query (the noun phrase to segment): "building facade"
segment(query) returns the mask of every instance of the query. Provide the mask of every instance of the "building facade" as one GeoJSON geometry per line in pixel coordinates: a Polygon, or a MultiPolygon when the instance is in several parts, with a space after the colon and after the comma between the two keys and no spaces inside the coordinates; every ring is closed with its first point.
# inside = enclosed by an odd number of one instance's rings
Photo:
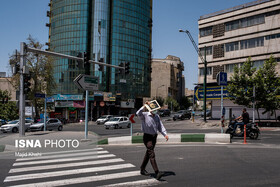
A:
{"type": "Polygon", "coordinates": [[[152,76],[151,87],[151,98],[157,97],[168,98],[166,97],[171,97],[178,101],[180,101],[183,96],[185,96],[185,79],[183,75],[182,76],[184,69],[184,64],[180,59],[179,57],[171,56],[173,55],[169,55],[164,59],[152,59],[152,71],[151,78],[152,76]]]}
{"type": "Polygon", "coordinates": [[[104,92],[109,92],[115,95],[121,95],[121,100],[133,99],[142,103],[142,97],[150,97],[151,65],[151,47],[152,25],[152,0],[71,0],[67,1],[61,0],[51,0],[49,4],[51,10],[46,13],[50,21],[47,25],[49,28],[49,50],[73,56],[77,56],[81,53],[86,52],[91,60],[104,63],[118,66],[122,63],[130,63],[130,67],[129,74],[119,73],[119,69],[91,64],[85,67],[76,61],[67,59],[55,59],[54,68],[54,75],[57,85],[56,93],[64,95],[82,95],[84,90],[78,90],[72,81],[80,74],[89,74],[99,78],[99,91],[104,92]]]}
{"type": "MultiPolygon", "coordinates": [[[[241,66],[250,56],[255,68],[261,67],[272,54],[279,63],[280,59],[280,0],[258,0],[221,11],[202,16],[201,16],[198,22],[199,26],[199,47],[203,56],[206,54],[207,64],[207,86],[217,86],[216,81],[216,77],[219,72],[227,72],[228,76],[228,81],[231,75],[232,77],[234,66],[241,66]]],[[[198,83],[203,85],[204,75],[204,64],[199,58],[198,60],[199,74],[198,83]]],[[[216,107],[217,112],[213,111],[212,115],[220,116],[219,112],[220,102],[219,100],[212,100],[212,110],[216,107]]],[[[240,106],[235,105],[229,101],[224,102],[230,107],[233,106],[233,113],[240,114],[240,106]]],[[[277,68],[279,72],[279,64],[277,68]]]]}

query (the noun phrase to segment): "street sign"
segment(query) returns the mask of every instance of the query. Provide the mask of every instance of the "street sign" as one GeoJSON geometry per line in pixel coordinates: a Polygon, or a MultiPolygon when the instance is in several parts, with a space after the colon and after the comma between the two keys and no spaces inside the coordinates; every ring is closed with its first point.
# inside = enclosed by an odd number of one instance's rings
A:
{"type": "Polygon", "coordinates": [[[133,123],[135,123],[135,120],[133,119],[135,115],[133,113],[129,118],[129,120],[133,123]]]}
{"type": "Polygon", "coordinates": [[[221,72],[217,74],[217,81],[218,85],[222,86],[226,86],[227,84],[227,73],[223,72],[221,72]]]}
{"type": "MultiPolygon", "coordinates": [[[[221,87],[219,86],[211,86],[213,87],[208,86],[206,92],[206,96],[207,100],[221,99],[221,87]]],[[[197,87],[199,86],[195,87],[194,93],[194,97],[195,101],[198,100],[203,100],[203,98],[204,92],[203,87],[197,87]]],[[[230,97],[230,96],[227,90],[226,89],[225,87],[223,90],[223,98],[225,99],[229,99],[230,97]]]]}
{"type": "Polygon", "coordinates": [[[79,75],[74,79],[74,83],[76,84],[78,88],[85,90],[92,91],[97,91],[98,89],[98,77],[96,77],[88,75],[81,74],[79,75]]]}
{"type": "Polygon", "coordinates": [[[45,98],[45,94],[37,93],[35,93],[35,97],[38,98],[45,98]]]}

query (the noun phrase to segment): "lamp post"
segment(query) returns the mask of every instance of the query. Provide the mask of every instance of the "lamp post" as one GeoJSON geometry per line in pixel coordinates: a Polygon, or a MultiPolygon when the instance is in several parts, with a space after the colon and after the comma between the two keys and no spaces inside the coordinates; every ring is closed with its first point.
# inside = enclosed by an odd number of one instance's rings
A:
{"type": "Polygon", "coordinates": [[[158,87],[157,88],[156,93],[156,97],[158,97],[158,89],[166,85],[162,85],[158,87]]]}
{"type": "Polygon", "coordinates": [[[204,115],[204,122],[206,122],[206,98],[207,82],[207,69],[206,52],[206,45],[205,47],[204,55],[204,59],[199,49],[193,39],[189,31],[187,30],[183,31],[185,30],[179,29],[179,32],[185,32],[188,36],[192,43],[199,56],[201,60],[201,62],[204,62],[204,85],[203,83],[204,91],[204,96],[203,100],[204,106],[203,105],[204,115]]]}

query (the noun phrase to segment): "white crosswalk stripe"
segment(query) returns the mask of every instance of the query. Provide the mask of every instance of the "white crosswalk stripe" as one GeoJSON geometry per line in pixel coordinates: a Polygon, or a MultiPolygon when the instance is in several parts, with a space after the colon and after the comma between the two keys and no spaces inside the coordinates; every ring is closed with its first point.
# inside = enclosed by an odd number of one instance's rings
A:
{"type": "Polygon", "coordinates": [[[124,159],[118,158],[113,154],[111,154],[102,148],[96,148],[92,149],[88,149],[68,151],[58,152],[51,152],[43,154],[41,157],[31,158],[21,158],[16,160],[4,181],[5,186],[33,187],[40,187],[72,185],[79,186],[85,183],[90,183],[90,186],[109,186],[113,187],[124,186],[147,186],[158,185],[164,183],[153,178],[149,178],[140,175],[139,169],[135,169],[134,165],[130,163],[125,163],[124,159]],[[112,180],[117,180],[118,182],[113,183],[112,180]]]}

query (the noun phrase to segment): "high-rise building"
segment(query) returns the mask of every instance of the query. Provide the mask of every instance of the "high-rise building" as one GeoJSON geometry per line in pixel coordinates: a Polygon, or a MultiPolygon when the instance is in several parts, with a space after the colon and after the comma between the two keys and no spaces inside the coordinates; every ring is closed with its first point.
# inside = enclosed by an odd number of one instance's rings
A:
{"type": "Polygon", "coordinates": [[[83,90],[79,90],[72,81],[80,74],[88,74],[99,77],[99,91],[109,93],[118,100],[114,103],[101,101],[100,106],[93,102],[90,110],[97,110],[90,113],[99,115],[109,113],[113,111],[119,111],[119,109],[111,109],[115,107],[121,107],[119,100],[135,102],[136,107],[142,105],[143,97],[150,97],[151,65],[151,47],[152,25],[152,0],[50,0],[50,11],[47,12],[50,22],[45,25],[49,28],[49,33],[48,50],[73,56],[77,56],[81,53],[87,53],[89,59],[106,64],[117,65],[129,63],[130,65],[129,74],[120,73],[119,69],[93,64],[86,65],[86,67],[74,60],[56,58],[54,64],[54,75],[57,85],[56,94],[54,97],[56,101],[56,113],[65,118],[83,119],[84,113],[83,90]]]}
{"type": "Polygon", "coordinates": [[[91,74],[99,77],[100,86],[99,87],[100,91],[111,92],[114,94],[121,93],[123,98],[128,99],[134,99],[146,97],[150,96],[151,64],[151,44],[152,22],[152,0],[60,0],[51,0],[49,5],[51,10],[46,13],[50,18],[50,23],[46,24],[49,28],[49,50],[60,53],[76,56],[81,52],[85,52],[89,54],[90,59],[107,64],[116,65],[129,62],[130,66],[129,74],[119,74],[119,69],[105,67],[101,68],[97,65],[92,64],[88,67],[84,67],[74,60],[64,59],[56,59],[54,66],[54,75],[57,85],[56,93],[61,94],[78,94],[83,92],[77,89],[73,83],[74,78],[81,73],[85,73],[85,68],[91,74]]]}
{"type": "MultiPolygon", "coordinates": [[[[199,47],[204,57],[206,48],[206,57],[208,66],[207,71],[207,86],[214,86],[211,90],[217,91],[221,88],[217,86],[216,77],[219,72],[227,72],[228,76],[228,81],[233,72],[234,66],[241,66],[250,56],[255,68],[261,67],[266,59],[273,55],[278,62],[280,61],[280,49],[279,45],[280,41],[280,0],[258,0],[227,9],[201,16],[198,22],[199,26],[199,47]]],[[[220,117],[220,100],[217,98],[213,98],[212,103],[212,117],[220,117]]],[[[229,100],[227,100],[223,103],[226,109],[233,108],[233,114],[239,115],[242,107],[234,104],[229,100]]],[[[198,58],[199,75],[198,82],[202,86],[204,78],[204,63],[198,58]]],[[[277,71],[280,72],[278,63],[277,71]]]]}

